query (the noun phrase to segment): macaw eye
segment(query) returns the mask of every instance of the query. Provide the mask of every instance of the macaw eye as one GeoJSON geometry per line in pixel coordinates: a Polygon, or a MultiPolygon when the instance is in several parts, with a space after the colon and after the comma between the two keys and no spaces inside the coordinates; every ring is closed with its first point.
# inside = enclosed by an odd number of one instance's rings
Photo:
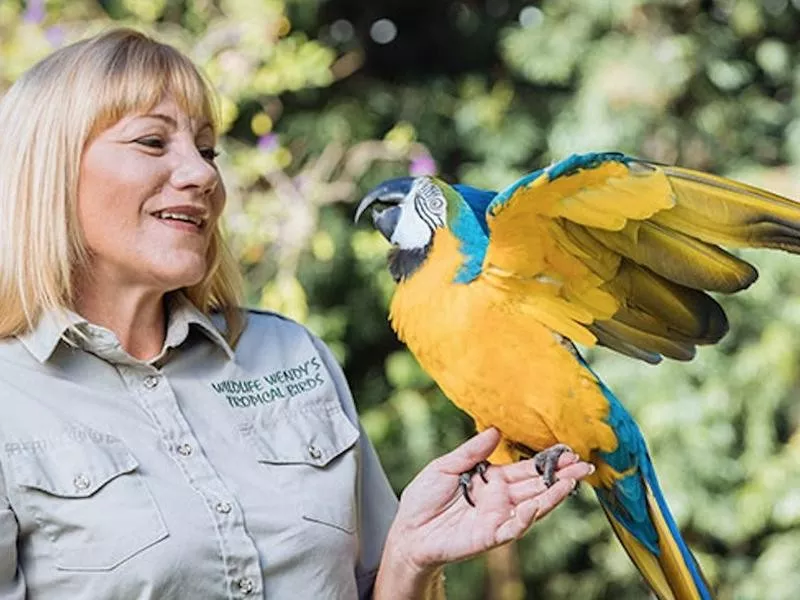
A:
{"type": "Polygon", "coordinates": [[[429,208],[435,211],[441,211],[444,205],[444,201],[442,197],[438,196],[433,197],[428,199],[428,204],[429,208]]]}
{"type": "Polygon", "coordinates": [[[441,215],[444,209],[446,202],[441,190],[425,178],[416,185],[416,202],[427,210],[437,215],[441,215]]]}

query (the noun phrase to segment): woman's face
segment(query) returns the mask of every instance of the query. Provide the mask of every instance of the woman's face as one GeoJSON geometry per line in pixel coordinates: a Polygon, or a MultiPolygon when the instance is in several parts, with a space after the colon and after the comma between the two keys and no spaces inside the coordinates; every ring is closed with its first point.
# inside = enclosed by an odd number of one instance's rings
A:
{"type": "Polygon", "coordinates": [[[167,98],[147,113],[128,115],[93,139],[84,150],[81,164],[78,191],[78,217],[90,258],[90,272],[86,274],[95,282],[145,288],[165,292],[196,284],[205,276],[208,267],[207,254],[213,231],[224,205],[225,193],[214,159],[215,138],[210,123],[190,119],[171,98],[167,98]]]}

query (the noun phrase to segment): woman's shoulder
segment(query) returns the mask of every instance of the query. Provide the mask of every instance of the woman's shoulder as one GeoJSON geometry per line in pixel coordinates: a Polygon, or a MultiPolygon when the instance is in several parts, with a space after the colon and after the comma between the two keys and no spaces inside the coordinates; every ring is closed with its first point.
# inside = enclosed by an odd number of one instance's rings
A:
{"type": "MultiPolygon", "coordinates": [[[[244,308],[244,327],[235,345],[235,350],[237,354],[268,349],[282,351],[306,349],[326,353],[327,348],[322,340],[304,325],[290,317],[275,311],[253,308],[244,308]]],[[[220,321],[220,325],[224,325],[224,321],[220,321]]]]}
{"type": "MultiPolygon", "coordinates": [[[[287,335],[313,336],[307,328],[292,318],[277,312],[258,308],[242,307],[243,327],[241,336],[261,336],[278,332],[287,335]]],[[[226,329],[226,325],[223,313],[215,312],[210,315],[210,319],[216,328],[224,335],[226,329]]]]}
{"type": "Polygon", "coordinates": [[[244,309],[245,325],[242,335],[259,335],[280,333],[286,335],[297,335],[306,337],[314,335],[306,327],[297,321],[283,314],[273,311],[263,309],[249,308],[244,309]]]}

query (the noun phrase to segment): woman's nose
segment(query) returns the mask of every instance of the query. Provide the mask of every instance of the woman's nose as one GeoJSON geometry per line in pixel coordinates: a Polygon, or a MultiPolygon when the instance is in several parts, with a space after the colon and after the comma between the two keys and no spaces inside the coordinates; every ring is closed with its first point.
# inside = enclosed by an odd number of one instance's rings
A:
{"type": "Polygon", "coordinates": [[[180,158],[179,163],[173,172],[172,181],[174,186],[179,189],[195,188],[204,195],[212,193],[219,184],[219,174],[215,166],[200,154],[200,151],[195,148],[191,148],[184,153],[180,158]]]}

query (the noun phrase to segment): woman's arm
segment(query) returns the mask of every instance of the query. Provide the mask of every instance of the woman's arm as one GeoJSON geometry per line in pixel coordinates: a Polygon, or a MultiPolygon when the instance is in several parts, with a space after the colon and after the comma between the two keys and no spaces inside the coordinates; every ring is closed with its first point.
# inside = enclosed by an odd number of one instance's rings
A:
{"type": "Polygon", "coordinates": [[[402,544],[392,542],[390,537],[387,542],[381,564],[375,584],[373,600],[393,599],[442,600],[446,597],[445,592],[443,567],[434,567],[422,570],[407,563],[402,548],[402,544]]]}
{"type": "Polygon", "coordinates": [[[408,485],[401,496],[398,512],[387,537],[374,591],[375,599],[431,599],[444,597],[441,569],[445,564],[466,559],[518,538],[537,520],[545,516],[573,491],[578,481],[591,473],[594,468],[569,452],[561,456],[557,472],[558,482],[548,488],[530,460],[502,466],[490,466],[485,474],[487,484],[479,476],[473,477],[470,494],[476,506],[470,506],[463,497],[458,485],[460,474],[469,470],[489,456],[501,439],[498,431],[490,428],[474,437],[453,451],[433,461],[408,485]]]}

